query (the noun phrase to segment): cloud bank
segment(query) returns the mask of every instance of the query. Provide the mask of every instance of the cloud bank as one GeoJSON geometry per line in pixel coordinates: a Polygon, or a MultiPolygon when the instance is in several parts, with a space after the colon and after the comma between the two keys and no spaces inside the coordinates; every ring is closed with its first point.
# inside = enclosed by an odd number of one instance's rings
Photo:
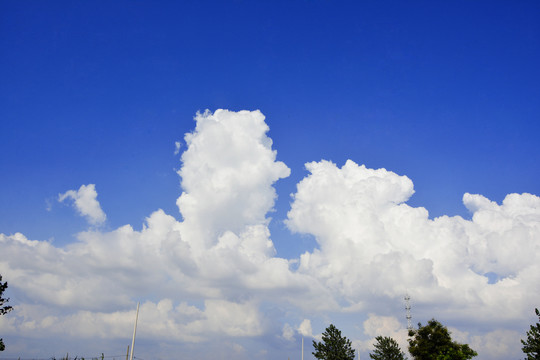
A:
{"type": "MultiPolygon", "coordinates": [[[[77,241],[61,248],[45,241],[30,240],[22,234],[0,234],[0,272],[9,282],[17,310],[0,319],[0,333],[14,338],[14,346],[8,347],[6,355],[47,357],[45,343],[49,338],[61,336],[78,349],[66,349],[50,340],[50,351],[77,353],[125,351],[132,328],[136,301],[142,301],[138,335],[145,345],[137,349],[141,357],[168,357],[180,351],[198,358],[271,358],[299,353],[298,338],[318,336],[331,321],[363,352],[369,351],[375,335],[393,336],[405,347],[403,296],[407,291],[413,299],[413,320],[427,322],[432,316],[451,326],[455,336],[472,345],[479,353],[479,359],[500,359],[519,355],[520,341],[540,294],[540,198],[530,194],[509,194],[500,205],[480,195],[464,194],[463,203],[472,213],[471,221],[458,216],[430,219],[425,208],[406,205],[415,190],[411,179],[384,169],[370,169],[349,160],[341,167],[327,160],[305,164],[309,174],[298,184],[285,222],[291,232],[312,235],[319,246],[293,260],[277,256],[268,226],[277,194],[272,184],[290,175],[290,169],[277,159],[262,112],[216,110],[195,116],[196,130],[186,135],[179,174],[183,191],[177,200],[180,220],[160,209],[148,216],[140,232],[128,224],[108,232],[92,229],[77,234],[77,241]],[[103,347],[93,351],[83,340],[95,340],[103,347]],[[27,344],[43,344],[41,352],[27,344]]],[[[99,204],[93,183],[60,195],[59,201],[72,199],[78,212],[96,226],[107,219],[99,204]]],[[[306,355],[312,352],[306,344],[306,355]]]]}

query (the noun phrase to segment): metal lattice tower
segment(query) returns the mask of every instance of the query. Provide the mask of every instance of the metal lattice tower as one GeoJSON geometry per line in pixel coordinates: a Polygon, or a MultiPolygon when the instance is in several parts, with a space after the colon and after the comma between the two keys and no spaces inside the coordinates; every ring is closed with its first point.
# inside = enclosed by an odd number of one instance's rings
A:
{"type": "Polygon", "coordinates": [[[406,311],[407,327],[408,331],[412,330],[412,319],[411,312],[410,297],[407,292],[404,298],[406,303],[406,308],[405,306],[406,311]]]}

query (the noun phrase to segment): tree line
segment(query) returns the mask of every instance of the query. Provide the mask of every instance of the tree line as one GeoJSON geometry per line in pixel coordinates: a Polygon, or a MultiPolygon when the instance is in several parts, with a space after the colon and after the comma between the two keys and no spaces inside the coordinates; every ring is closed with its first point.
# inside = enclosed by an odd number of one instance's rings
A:
{"type": "MultiPolygon", "coordinates": [[[[447,328],[433,318],[425,326],[418,322],[418,329],[409,331],[408,350],[413,360],[467,360],[477,356],[477,352],[470,348],[468,344],[460,344],[452,340],[451,335],[447,328]]],[[[312,341],[315,350],[312,354],[319,360],[355,360],[355,351],[350,340],[341,335],[341,331],[331,324],[322,335],[322,342],[312,341]]],[[[390,337],[377,336],[373,351],[369,355],[372,360],[405,360],[406,356],[394,339],[390,337]]],[[[540,360],[540,311],[535,308],[535,312],[539,319],[538,323],[531,325],[525,340],[521,340],[523,352],[526,356],[525,360],[540,360]]],[[[10,298],[3,298],[3,293],[8,287],[8,282],[2,282],[2,276],[0,273],[0,315],[4,315],[13,310],[12,306],[6,305],[10,298]]],[[[0,338],[0,351],[4,350],[5,346],[2,338],[0,338]]]]}
{"type": "MultiPolygon", "coordinates": [[[[408,331],[408,350],[413,360],[467,360],[477,356],[477,352],[472,349],[468,344],[461,344],[452,340],[450,331],[437,320],[431,319],[425,326],[418,322],[418,329],[408,331]]],[[[341,331],[331,324],[322,335],[322,342],[312,341],[315,350],[312,354],[319,360],[355,360],[355,351],[352,347],[351,341],[341,335],[341,331]]],[[[377,336],[375,340],[374,349],[369,355],[372,360],[404,360],[408,358],[393,338],[384,336],[377,336]]],[[[521,340],[523,352],[526,356],[525,360],[540,360],[540,310],[535,309],[536,314],[539,318],[539,322],[531,326],[527,334],[527,339],[521,340]]]]}

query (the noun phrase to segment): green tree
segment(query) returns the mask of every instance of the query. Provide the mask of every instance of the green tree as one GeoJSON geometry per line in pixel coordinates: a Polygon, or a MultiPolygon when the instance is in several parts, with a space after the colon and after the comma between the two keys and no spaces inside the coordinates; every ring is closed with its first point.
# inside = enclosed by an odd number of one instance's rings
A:
{"type": "Polygon", "coordinates": [[[378,336],[374,339],[376,339],[376,343],[374,344],[375,350],[369,354],[370,358],[374,360],[404,360],[406,359],[404,351],[402,352],[397,342],[391,337],[386,337],[378,336]]]}
{"type": "Polygon", "coordinates": [[[477,356],[477,353],[466,344],[462,344],[452,341],[449,330],[439,322],[432,318],[425,327],[418,323],[418,330],[409,330],[409,352],[415,360],[466,360],[477,356]]]}
{"type": "MultiPolygon", "coordinates": [[[[8,286],[7,282],[3,283],[2,282],[2,277],[0,274],[0,315],[4,315],[13,309],[11,308],[13,307],[4,304],[8,302],[9,298],[4,299],[2,296],[4,292],[7,288],[8,286]]],[[[2,351],[6,348],[1,337],[0,339],[0,351],[2,351]]]]}
{"type": "Polygon", "coordinates": [[[315,351],[311,353],[318,359],[323,360],[354,360],[355,356],[355,351],[352,347],[351,341],[346,338],[341,336],[341,331],[336,328],[332,323],[322,335],[322,342],[318,342],[313,341],[313,344],[315,351]]]}
{"type": "MultiPolygon", "coordinates": [[[[530,329],[527,333],[527,340],[520,340],[523,345],[522,350],[526,355],[526,360],[540,360],[540,322],[535,325],[530,325],[530,329]]],[[[540,312],[536,307],[535,312],[538,317],[540,321],[540,312]]]]}

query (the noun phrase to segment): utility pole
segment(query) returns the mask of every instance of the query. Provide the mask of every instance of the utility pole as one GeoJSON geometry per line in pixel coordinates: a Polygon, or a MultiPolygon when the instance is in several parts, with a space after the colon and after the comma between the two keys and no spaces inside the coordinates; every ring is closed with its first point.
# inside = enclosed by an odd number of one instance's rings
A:
{"type": "Polygon", "coordinates": [[[133,336],[132,341],[130,357],[130,360],[133,360],[133,355],[135,338],[136,334],[137,323],[139,310],[139,305],[140,303],[138,302],[137,306],[135,323],[134,328],[133,336]]]}

